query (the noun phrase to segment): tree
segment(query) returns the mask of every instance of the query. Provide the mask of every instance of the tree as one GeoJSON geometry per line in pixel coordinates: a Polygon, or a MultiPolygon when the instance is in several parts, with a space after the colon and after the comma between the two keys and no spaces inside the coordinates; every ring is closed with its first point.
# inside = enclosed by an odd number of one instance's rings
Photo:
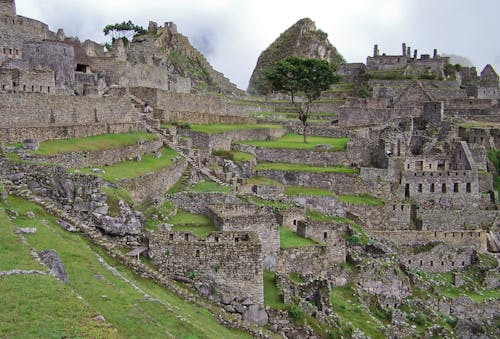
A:
{"type": "Polygon", "coordinates": [[[272,69],[266,73],[266,77],[271,83],[273,91],[277,91],[290,94],[292,105],[298,109],[298,117],[303,125],[304,144],[307,142],[307,120],[309,115],[311,104],[320,97],[322,91],[327,90],[331,84],[340,81],[340,76],[336,74],[330,64],[326,61],[312,58],[306,59],[293,56],[290,56],[275,63],[272,69]],[[295,99],[298,94],[303,95],[305,101],[298,105],[295,99]]]}
{"type": "Polygon", "coordinates": [[[133,37],[137,35],[146,33],[146,31],[143,27],[133,24],[130,20],[127,22],[118,23],[107,25],[104,27],[103,31],[106,36],[111,34],[113,43],[117,39],[123,39],[127,41],[133,37]]]}

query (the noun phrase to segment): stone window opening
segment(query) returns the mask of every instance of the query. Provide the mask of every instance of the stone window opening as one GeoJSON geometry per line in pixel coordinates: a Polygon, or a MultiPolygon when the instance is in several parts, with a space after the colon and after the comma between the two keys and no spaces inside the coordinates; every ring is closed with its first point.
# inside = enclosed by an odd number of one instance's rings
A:
{"type": "Polygon", "coordinates": [[[462,266],[465,266],[465,262],[463,261],[461,262],[462,266]]]}
{"type": "Polygon", "coordinates": [[[217,235],[215,238],[215,242],[219,242],[219,238],[217,235]]]}
{"type": "Polygon", "coordinates": [[[459,192],[459,184],[458,183],[454,183],[454,192],[457,193],[459,192]]]}
{"type": "Polygon", "coordinates": [[[424,265],[423,264],[423,261],[421,259],[419,262],[420,266],[424,265]]]}
{"type": "Polygon", "coordinates": [[[195,257],[199,258],[200,256],[200,250],[196,250],[195,255],[195,257]]]}
{"type": "Polygon", "coordinates": [[[441,261],[441,266],[444,266],[444,261],[441,261]]]}
{"type": "Polygon", "coordinates": [[[237,236],[235,239],[236,244],[237,243],[239,242],[239,238],[237,236]]]}
{"type": "Polygon", "coordinates": [[[23,85],[23,91],[26,91],[26,85],[23,85]]]}
{"type": "Polygon", "coordinates": [[[434,232],[434,237],[437,237],[437,232],[434,232]]]}
{"type": "Polygon", "coordinates": [[[429,169],[432,169],[432,164],[429,164],[429,169]]]}
{"type": "Polygon", "coordinates": [[[293,219],[293,225],[296,226],[297,224],[297,219],[293,219]]]}
{"type": "Polygon", "coordinates": [[[185,240],[188,241],[189,239],[189,234],[185,234],[185,240]]]}
{"type": "Polygon", "coordinates": [[[401,205],[401,211],[404,211],[404,205],[401,205]]]}
{"type": "Polygon", "coordinates": [[[452,261],[451,264],[452,268],[455,264],[454,261],[452,261]]]}
{"type": "Polygon", "coordinates": [[[447,193],[446,185],[444,182],[442,185],[442,193],[447,193]]]}
{"type": "Polygon", "coordinates": [[[412,262],[410,258],[408,261],[408,264],[411,264],[412,262]]]}
{"type": "Polygon", "coordinates": [[[327,240],[328,236],[328,234],[329,233],[325,232],[323,234],[323,240],[327,240]]]}
{"type": "Polygon", "coordinates": [[[466,191],[467,193],[471,193],[471,183],[466,183],[466,191]]]}
{"type": "Polygon", "coordinates": [[[418,184],[418,192],[422,192],[422,184],[420,184],[422,183],[418,184]]]}
{"type": "Polygon", "coordinates": [[[173,239],[173,234],[169,234],[169,240],[172,241],[173,239]]]}
{"type": "Polygon", "coordinates": [[[430,265],[432,268],[433,264],[433,260],[430,261],[430,265]]]}
{"type": "Polygon", "coordinates": [[[405,187],[405,197],[408,198],[410,197],[410,184],[406,184],[405,187]]]}
{"type": "Polygon", "coordinates": [[[407,164],[407,169],[410,169],[410,164],[407,164]]]}
{"type": "Polygon", "coordinates": [[[33,84],[31,87],[31,90],[33,93],[35,88],[33,84]]]}
{"type": "Polygon", "coordinates": [[[40,92],[44,91],[43,90],[43,86],[39,86],[40,92]]]}
{"type": "Polygon", "coordinates": [[[430,192],[433,192],[431,193],[435,192],[435,185],[436,184],[432,183],[430,185],[430,192]]]}
{"type": "Polygon", "coordinates": [[[396,205],[393,205],[393,211],[397,210],[396,209],[396,205]]]}
{"type": "Polygon", "coordinates": [[[5,91],[5,86],[6,85],[2,84],[2,90],[5,91]]]}
{"type": "Polygon", "coordinates": [[[50,93],[50,86],[47,87],[48,93],[50,93]]]}
{"type": "Polygon", "coordinates": [[[12,55],[12,49],[9,49],[9,55],[12,55]]]}

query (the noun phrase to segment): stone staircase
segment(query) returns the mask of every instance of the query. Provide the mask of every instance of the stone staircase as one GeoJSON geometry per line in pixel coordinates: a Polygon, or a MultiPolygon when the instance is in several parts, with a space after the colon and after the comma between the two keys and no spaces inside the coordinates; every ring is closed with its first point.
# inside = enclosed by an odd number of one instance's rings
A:
{"type": "Polygon", "coordinates": [[[181,148],[174,140],[173,136],[169,135],[167,131],[160,129],[160,120],[152,118],[152,113],[142,113],[145,102],[139,98],[131,94],[129,94],[131,101],[139,111],[140,111],[146,126],[146,130],[150,133],[157,135],[163,143],[180,154],[194,169],[210,180],[222,186],[230,186],[230,184],[220,179],[215,175],[213,174],[211,170],[200,164],[198,160],[186,149],[181,148]]]}

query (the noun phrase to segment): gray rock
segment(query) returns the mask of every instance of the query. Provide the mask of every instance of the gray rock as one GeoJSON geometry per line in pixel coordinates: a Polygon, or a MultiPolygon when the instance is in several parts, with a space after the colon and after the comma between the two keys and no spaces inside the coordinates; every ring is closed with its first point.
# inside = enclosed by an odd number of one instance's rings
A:
{"type": "Polygon", "coordinates": [[[34,139],[27,139],[23,141],[23,148],[27,150],[36,151],[39,149],[39,141],[34,139]]]}
{"type": "Polygon", "coordinates": [[[245,312],[245,308],[240,304],[236,304],[235,306],[234,304],[235,311],[238,313],[243,314],[245,312]]]}
{"type": "Polygon", "coordinates": [[[229,305],[234,299],[234,297],[230,295],[226,294],[223,294],[221,298],[221,303],[225,305],[229,305]]]}
{"type": "Polygon", "coordinates": [[[65,269],[60,258],[55,250],[45,250],[41,252],[40,251],[39,256],[41,260],[49,269],[49,273],[61,280],[63,283],[68,284],[69,282],[65,269]]]}
{"type": "Polygon", "coordinates": [[[142,157],[139,155],[135,157],[134,159],[135,160],[133,161],[140,162],[142,161],[142,157]]]}
{"type": "Polygon", "coordinates": [[[95,203],[91,202],[83,202],[81,203],[77,203],[73,205],[73,210],[76,212],[92,212],[95,208],[95,203]]]}
{"type": "Polygon", "coordinates": [[[234,313],[236,312],[234,307],[231,305],[227,305],[224,307],[226,311],[230,313],[234,313]]]}
{"type": "Polygon", "coordinates": [[[21,173],[17,173],[10,175],[8,175],[7,178],[9,181],[15,182],[23,178],[24,178],[25,174],[26,173],[19,172],[21,173]]]}
{"type": "Polygon", "coordinates": [[[0,199],[3,203],[4,202],[8,199],[8,195],[7,191],[3,190],[4,191],[0,192],[0,199]]]}
{"type": "Polygon", "coordinates": [[[267,324],[269,319],[267,313],[263,307],[258,305],[251,305],[247,310],[244,315],[244,319],[249,322],[253,324],[256,324],[260,326],[263,326],[267,324]]]}
{"type": "Polygon", "coordinates": [[[16,231],[17,234],[33,234],[37,232],[37,228],[31,227],[27,227],[29,228],[18,228],[16,231]]]}
{"type": "Polygon", "coordinates": [[[101,169],[97,168],[93,168],[92,170],[91,168],[91,172],[98,174],[105,174],[105,171],[101,169]]]}
{"type": "Polygon", "coordinates": [[[33,219],[35,218],[35,214],[31,211],[28,211],[26,214],[26,215],[29,219],[33,219]]]}
{"type": "Polygon", "coordinates": [[[109,208],[106,204],[105,206],[101,206],[95,209],[94,212],[94,213],[98,214],[105,215],[108,213],[109,209],[109,208]]]}
{"type": "Polygon", "coordinates": [[[162,153],[158,151],[159,152],[155,152],[154,155],[154,157],[158,159],[162,157],[162,153]]]}
{"type": "Polygon", "coordinates": [[[249,306],[254,305],[254,302],[248,298],[246,299],[242,302],[243,307],[244,306],[249,306]]]}
{"type": "Polygon", "coordinates": [[[69,232],[77,232],[77,229],[72,225],[63,220],[59,220],[57,223],[64,229],[69,232]]]}

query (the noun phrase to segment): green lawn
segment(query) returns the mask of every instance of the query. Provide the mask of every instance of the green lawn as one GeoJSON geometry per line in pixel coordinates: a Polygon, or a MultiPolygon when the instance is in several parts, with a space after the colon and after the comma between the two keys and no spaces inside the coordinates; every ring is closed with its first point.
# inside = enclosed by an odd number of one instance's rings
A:
{"type": "Polygon", "coordinates": [[[235,162],[240,163],[246,161],[251,161],[256,158],[255,157],[254,155],[249,153],[236,151],[232,151],[233,159],[235,162]]]}
{"type": "Polygon", "coordinates": [[[16,241],[17,246],[8,246],[13,240],[9,234],[14,227],[36,227],[38,232],[25,236],[30,246],[38,252],[45,249],[54,249],[59,254],[67,272],[70,283],[66,286],[50,276],[17,276],[1,278],[0,296],[1,300],[0,325],[0,337],[32,338],[91,337],[99,338],[130,337],[152,338],[165,337],[192,338],[231,338],[250,337],[244,333],[233,331],[219,325],[209,311],[189,303],[151,281],[138,276],[109,258],[98,248],[88,243],[80,234],[67,232],[55,223],[57,219],[47,214],[38,206],[20,199],[10,197],[6,203],[0,203],[0,246],[2,253],[2,269],[22,268],[24,269],[35,268],[43,270],[33,259],[30,264],[28,248],[16,241]],[[116,276],[97,261],[96,252],[128,279],[157,301],[144,298],[144,293],[136,290],[128,283],[116,276]],[[6,220],[3,208],[19,211],[20,217],[15,220],[15,225],[6,220]],[[25,217],[27,211],[35,212],[35,220],[25,217]],[[107,320],[105,324],[94,318],[100,314],[107,320]]]}
{"type": "Polygon", "coordinates": [[[205,125],[201,124],[191,124],[191,130],[196,132],[200,132],[210,134],[215,134],[222,133],[230,131],[248,130],[263,129],[276,129],[282,127],[278,125],[262,124],[209,124],[205,125]]]}
{"type": "Polygon", "coordinates": [[[140,140],[149,141],[158,139],[156,135],[142,132],[132,132],[130,133],[108,134],[81,138],[58,140],[45,141],[41,143],[39,149],[33,154],[42,155],[49,155],[74,152],[86,152],[119,148],[121,147],[135,145],[140,140]]]}
{"type": "Polygon", "coordinates": [[[274,140],[260,141],[245,141],[240,143],[259,147],[272,148],[299,149],[314,149],[318,145],[322,145],[327,144],[332,146],[332,151],[345,151],[349,140],[348,138],[334,138],[311,136],[307,138],[308,142],[306,143],[303,142],[303,136],[298,134],[287,134],[282,137],[278,139],[274,140]]]}
{"type": "Polygon", "coordinates": [[[379,206],[383,206],[385,202],[377,198],[371,196],[367,194],[362,194],[364,195],[339,195],[338,197],[340,202],[342,202],[354,205],[360,205],[379,206]]]}
{"type": "Polygon", "coordinates": [[[331,300],[334,312],[339,316],[343,324],[344,329],[348,327],[348,323],[351,323],[353,328],[357,328],[367,335],[371,338],[378,338],[382,339],[385,338],[384,334],[379,330],[380,326],[372,315],[368,309],[364,308],[362,304],[358,300],[351,285],[349,284],[341,287],[332,287],[331,292],[331,300]]]}
{"type": "Polygon", "coordinates": [[[214,182],[208,181],[204,182],[200,182],[195,185],[190,187],[188,191],[199,192],[219,192],[228,193],[231,191],[231,187],[227,186],[222,186],[214,182]]]}
{"type": "Polygon", "coordinates": [[[349,219],[344,217],[334,216],[330,216],[324,215],[318,211],[314,210],[307,210],[306,215],[308,218],[314,221],[325,222],[329,222],[348,223],[352,223],[352,220],[349,219]]]}
{"type": "Polygon", "coordinates": [[[289,186],[285,187],[285,194],[289,196],[297,196],[301,195],[312,196],[323,196],[336,197],[338,196],[334,193],[323,189],[318,188],[304,187],[292,186],[289,186]]]}
{"type": "Polygon", "coordinates": [[[283,163],[260,163],[253,169],[258,170],[270,170],[283,171],[300,172],[323,173],[334,173],[355,174],[359,174],[359,170],[354,169],[346,167],[341,165],[337,166],[332,166],[326,167],[309,165],[305,164],[283,163]]]}
{"type": "Polygon", "coordinates": [[[309,239],[301,237],[296,233],[287,228],[282,226],[280,229],[280,248],[284,249],[289,248],[294,248],[315,245],[317,245],[317,243],[309,239]]]}
{"type": "Polygon", "coordinates": [[[198,237],[203,239],[210,233],[216,231],[212,220],[206,216],[193,214],[179,209],[176,215],[169,219],[168,223],[172,224],[173,226],[172,230],[180,232],[191,232],[198,237]]]}
{"type": "Polygon", "coordinates": [[[270,271],[264,271],[263,277],[264,281],[264,305],[274,309],[283,309],[287,306],[284,304],[282,296],[280,291],[277,287],[275,281],[275,273],[270,271]]]}
{"type": "Polygon", "coordinates": [[[100,176],[109,181],[116,181],[120,179],[125,179],[137,177],[171,166],[174,158],[178,157],[178,153],[174,150],[167,148],[162,151],[162,157],[157,158],[152,154],[148,154],[142,157],[141,161],[138,162],[133,160],[116,163],[110,166],[105,166],[97,167],[105,171],[105,174],[96,174],[91,171],[92,168],[79,169],[79,173],[96,175],[100,176]]]}

